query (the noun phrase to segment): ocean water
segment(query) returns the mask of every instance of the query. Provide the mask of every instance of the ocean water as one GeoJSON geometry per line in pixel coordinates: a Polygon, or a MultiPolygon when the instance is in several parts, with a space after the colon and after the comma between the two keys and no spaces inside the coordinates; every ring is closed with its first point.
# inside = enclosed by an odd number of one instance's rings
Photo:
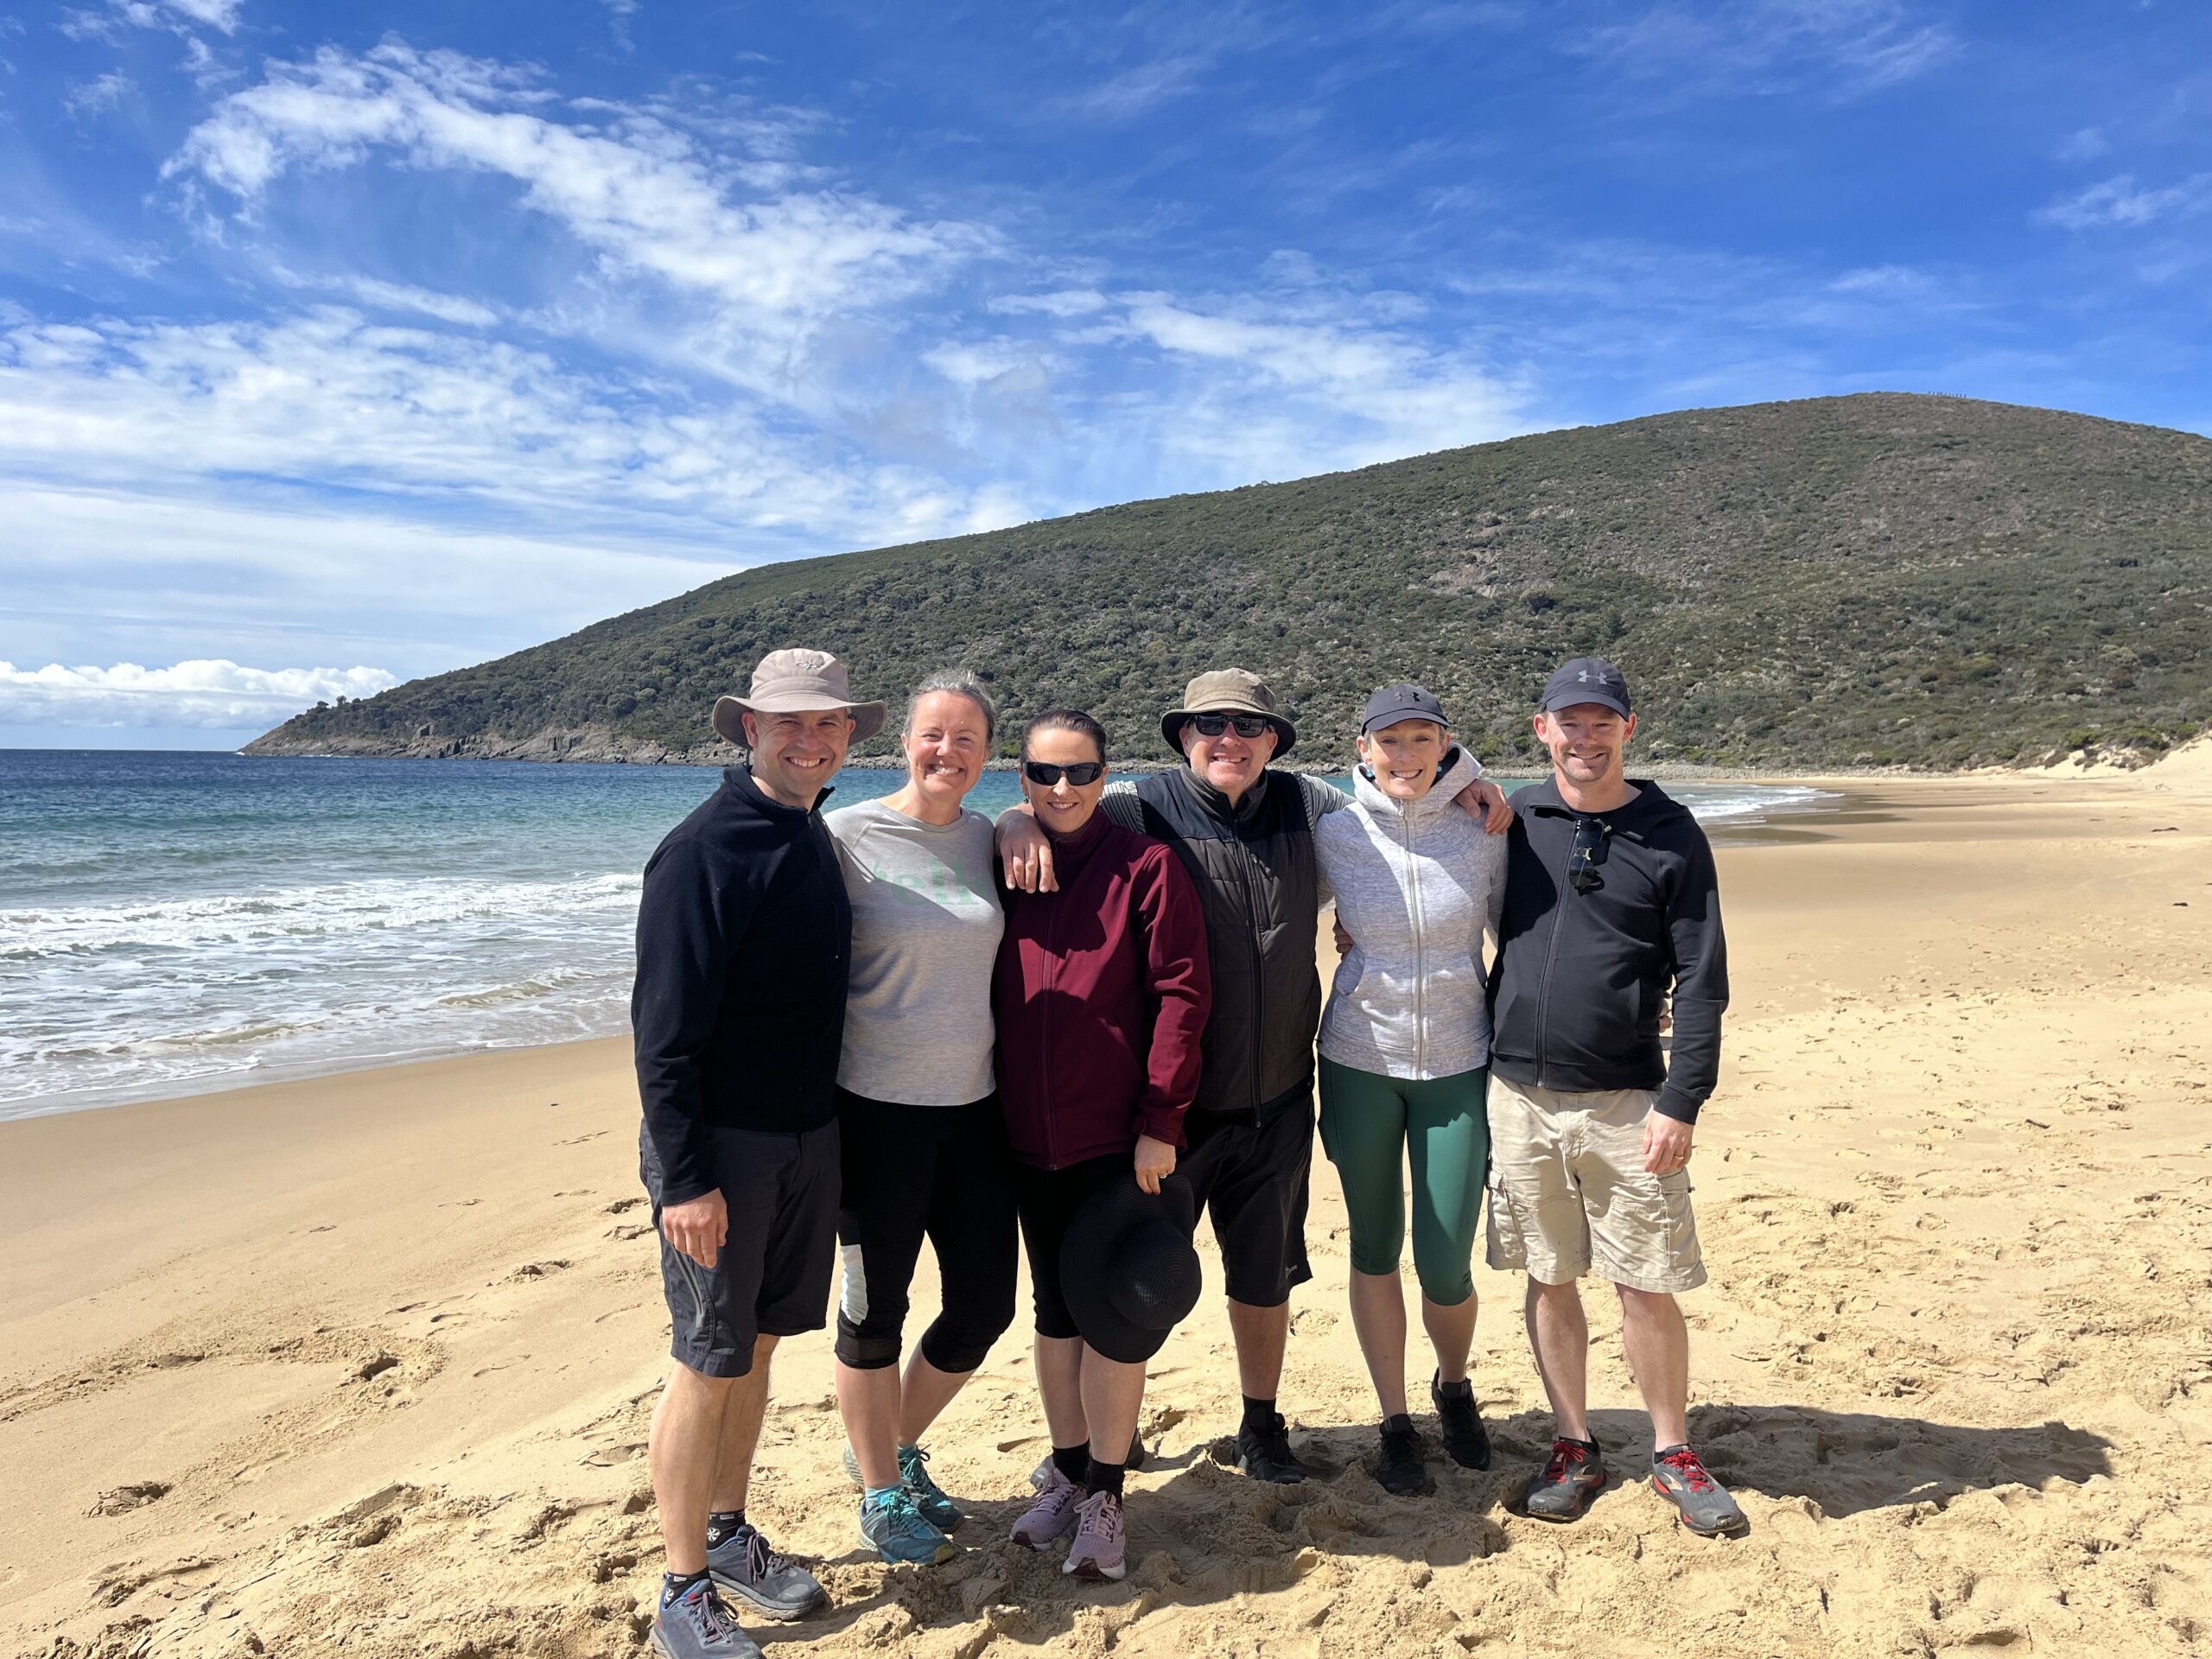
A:
{"type": "MultiPolygon", "coordinates": [[[[486,1048],[545,1043],[625,1031],[641,866],[662,836],[720,784],[715,769],[454,761],[250,760],[227,754],[0,751],[0,1119],[486,1048]]],[[[1707,823],[1735,824],[1819,807],[1818,791],[1727,784],[1673,790],[1707,823]]],[[[903,772],[853,768],[839,777],[833,805],[889,792],[903,772]]],[[[1018,798],[1013,774],[992,772],[969,798],[993,814],[1018,798]]]]}

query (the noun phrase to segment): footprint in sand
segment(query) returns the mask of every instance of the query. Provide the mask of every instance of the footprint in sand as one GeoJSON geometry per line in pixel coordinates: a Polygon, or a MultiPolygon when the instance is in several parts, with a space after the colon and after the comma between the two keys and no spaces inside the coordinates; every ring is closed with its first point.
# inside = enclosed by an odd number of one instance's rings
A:
{"type": "Polygon", "coordinates": [[[126,1484],[102,1493],[86,1514],[94,1516],[108,1516],[124,1514],[151,1503],[166,1496],[173,1489],[168,1483],[156,1480],[126,1484]]]}

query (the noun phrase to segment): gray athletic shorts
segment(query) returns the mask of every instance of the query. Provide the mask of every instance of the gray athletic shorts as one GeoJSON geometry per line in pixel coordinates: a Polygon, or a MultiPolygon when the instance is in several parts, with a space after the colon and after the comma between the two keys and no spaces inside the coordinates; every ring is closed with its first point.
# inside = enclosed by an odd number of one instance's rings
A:
{"type": "MultiPolygon", "coordinates": [[[[836,1251],[841,1168],[839,1125],[835,1122],[797,1135],[707,1127],[706,1166],[723,1194],[728,1209],[728,1236],[712,1268],[704,1268],[660,1238],[661,1267],[672,1326],[671,1356],[706,1376],[734,1377],[750,1372],[758,1334],[783,1337],[822,1328],[826,1324],[836,1251]]],[[[657,1230],[660,1221],[662,1173],[657,1152],[641,1126],[639,1165],[657,1230]]]]}

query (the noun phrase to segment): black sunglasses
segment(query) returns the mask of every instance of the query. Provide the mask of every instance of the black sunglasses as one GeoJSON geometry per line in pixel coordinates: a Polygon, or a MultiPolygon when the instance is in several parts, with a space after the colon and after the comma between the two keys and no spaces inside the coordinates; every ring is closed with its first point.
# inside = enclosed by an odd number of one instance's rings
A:
{"type": "Polygon", "coordinates": [[[1248,740],[1255,740],[1271,728],[1271,723],[1266,717],[1255,715],[1230,715],[1214,713],[1190,715],[1187,721],[1205,737],[1217,737],[1232,727],[1239,737],[1248,740]]]}
{"type": "Polygon", "coordinates": [[[1027,779],[1041,786],[1051,787],[1058,785],[1064,774],[1071,785],[1078,787],[1086,786],[1096,781],[1106,769],[1103,762],[1076,763],[1064,766],[1025,760],[1021,769],[1027,779]]]}
{"type": "Polygon", "coordinates": [[[1576,894],[1584,895],[1603,889],[1605,882],[1596,868],[1606,861],[1611,829],[1604,820],[1590,817],[1578,817],[1569,857],[1567,880],[1576,894]]]}

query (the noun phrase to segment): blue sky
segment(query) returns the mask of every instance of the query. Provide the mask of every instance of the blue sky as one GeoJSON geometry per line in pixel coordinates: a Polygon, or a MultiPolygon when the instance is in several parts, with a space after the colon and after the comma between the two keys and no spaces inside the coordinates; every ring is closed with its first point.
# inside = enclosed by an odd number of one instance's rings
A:
{"type": "Polygon", "coordinates": [[[91,0],[0,14],[0,742],[230,746],[308,702],[488,658],[760,562],[999,525],[1133,498],[1291,477],[1526,431],[1688,407],[1881,388],[1953,391],[2212,432],[2212,6],[1827,0],[1227,6],[747,4],[620,0],[334,7],[250,0],[91,0]]]}

